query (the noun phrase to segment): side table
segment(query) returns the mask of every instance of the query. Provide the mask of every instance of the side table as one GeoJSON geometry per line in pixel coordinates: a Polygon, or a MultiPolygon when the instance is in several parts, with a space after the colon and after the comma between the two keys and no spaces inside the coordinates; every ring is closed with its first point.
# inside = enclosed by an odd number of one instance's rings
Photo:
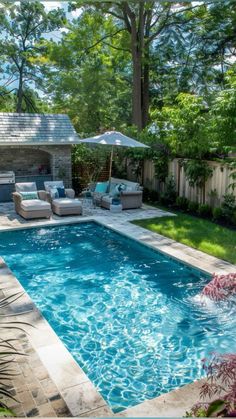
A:
{"type": "Polygon", "coordinates": [[[115,204],[110,204],[110,211],[113,213],[118,213],[122,212],[123,206],[122,208],[122,204],[117,204],[119,205],[115,204]]]}

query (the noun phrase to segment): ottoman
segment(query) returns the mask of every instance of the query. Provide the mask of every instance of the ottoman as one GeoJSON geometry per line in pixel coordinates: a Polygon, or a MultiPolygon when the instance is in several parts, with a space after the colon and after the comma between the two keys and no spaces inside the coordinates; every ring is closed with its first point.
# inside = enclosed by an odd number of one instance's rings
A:
{"type": "Polygon", "coordinates": [[[55,214],[60,216],[67,215],[81,215],[82,213],[82,205],[81,201],[77,199],[63,198],[56,198],[58,199],[53,199],[52,204],[52,209],[55,214]]]}

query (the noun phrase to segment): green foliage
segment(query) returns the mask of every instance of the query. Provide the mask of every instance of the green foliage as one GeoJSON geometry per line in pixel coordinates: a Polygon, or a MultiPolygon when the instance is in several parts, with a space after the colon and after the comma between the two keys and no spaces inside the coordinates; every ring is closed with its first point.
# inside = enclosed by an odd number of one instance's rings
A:
{"type": "Polygon", "coordinates": [[[204,218],[210,218],[212,215],[212,211],[211,207],[207,204],[201,204],[200,206],[199,204],[198,213],[199,215],[204,218]]]}
{"type": "Polygon", "coordinates": [[[178,196],[176,199],[176,203],[177,207],[181,209],[182,210],[186,211],[188,207],[189,203],[188,199],[186,197],[178,196]]]}
{"type": "Polygon", "coordinates": [[[97,10],[88,10],[84,9],[77,21],[75,19],[68,27],[68,31],[63,34],[61,43],[51,43],[48,56],[50,67],[47,76],[48,91],[53,100],[55,112],[64,112],[68,113],[79,132],[90,135],[101,130],[111,130],[114,126],[117,130],[121,125],[130,123],[131,107],[130,98],[131,92],[129,68],[129,53],[120,49],[127,40],[125,32],[107,15],[103,15],[97,10]],[[117,34],[113,38],[112,34],[117,34]],[[104,38],[104,42],[99,41],[104,38]]]}
{"type": "Polygon", "coordinates": [[[101,147],[97,146],[88,146],[84,144],[80,144],[73,147],[72,156],[73,163],[79,167],[80,171],[80,177],[78,180],[81,188],[87,185],[92,182],[96,182],[101,172],[105,166],[108,159],[110,155],[109,147],[105,148],[102,145],[101,147]]]}
{"type": "Polygon", "coordinates": [[[199,406],[198,408],[194,409],[194,413],[191,409],[191,411],[187,411],[185,415],[183,416],[187,418],[190,417],[203,417],[203,418],[207,417],[206,414],[207,408],[203,406],[199,406]]]}
{"type": "Polygon", "coordinates": [[[172,177],[168,178],[165,185],[165,190],[160,196],[160,202],[164,205],[171,205],[175,203],[177,194],[176,191],[176,186],[173,175],[172,177]]]}
{"type": "Polygon", "coordinates": [[[189,201],[188,204],[188,211],[193,214],[196,214],[198,212],[199,204],[196,202],[189,201]]]}
{"type": "Polygon", "coordinates": [[[223,220],[224,216],[223,215],[223,211],[221,207],[215,207],[215,209],[214,207],[212,211],[213,215],[213,220],[218,222],[223,220]]]}
{"type": "Polygon", "coordinates": [[[36,93],[32,93],[32,87],[42,88],[42,68],[46,63],[44,58],[46,51],[46,46],[44,40],[45,34],[53,31],[62,26],[65,22],[65,15],[63,11],[59,9],[46,12],[43,4],[39,1],[33,1],[25,0],[18,2],[4,1],[4,6],[0,8],[0,28],[1,32],[0,47],[0,51],[1,65],[0,70],[3,74],[3,88],[5,88],[4,96],[13,92],[15,95],[16,111],[25,111],[24,105],[27,111],[35,111],[36,103],[32,99],[36,93]]]}
{"type": "Polygon", "coordinates": [[[160,129],[162,138],[165,138],[166,143],[170,146],[173,154],[180,157],[201,158],[205,156],[209,149],[209,145],[205,135],[206,115],[204,111],[206,106],[202,97],[195,95],[185,93],[181,93],[177,97],[175,102],[171,105],[163,107],[161,111],[155,112],[152,114],[156,124],[160,129]]]}
{"type": "Polygon", "coordinates": [[[8,408],[4,407],[0,407],[0,417],[14,417],[16,416],[13,411],[8,408]]]}
{"type": "Polygon", "coordinates": [[[159,142],[157,142],[157,143],[153,145],[153,150],[154,150],[152,159],[154,164],[155,172],[155,176],[161,181],[159,182],[164,182],[166,179],[168,175],[168,165],[170,156],[170,152],[168,147],[163,143],[159,142]]]}
{"type": "Polygon", "coordinates": [[[159,200],[159,193],[155,190],[149,189],[144,187],[143,192],[143,201],[146,202],[155,203],[157,204],[159,200]]]}
{"type": "Polygon", "coordinates": [[[192,159],[194,160],[187,160],[184,164],[185,173],[188,180],[191,187],[196,186],[202,188],[204,187],[207,180],[210,176],[212,176],[213,171],[206,161],[202,160],[196,160],[192,159]]]}
{"type": "Polygon", "coordinates": [[[236,199],[234,195],[232,194],[225,194],[223,198],[224,198],[224,200],[222,206],[223,216],[226,221],[230,223],[235,221],[236,202],[236,199]]]}
{"type": "Polygon", "coordinates": [[[219,399],[208,404],[206,403],[199,403],[195,406],[192,408],[190,412],[186,412],[186,415],[183,417],[214,417],[221,416],[221,413],[226,410],[227,403],[223,400],[219,399]]]}
{"type": "Polygon", "coordinates": [[[236,161],[232,161],[231,163],[230,161],[229,167],[232,171],[230,175],[228,176],[230,177],[232,181],[229,185],[228,188],[230,189],[231,187],[233,191],[236,187],[236,161]]]}
{"type": "Polygon", "coordinates": [[[211,139],[212,147],[214,147],[220,151],[229,151],[231,147],[236,144],[236,126],[235,122],[236,106],[236,66],[234,65],[228,72],[225,77],[226,81],[226,87],[217,94],[215,96],[212,102],[211,108],[209,114],[209,121],[208,134],[211,139]]]}

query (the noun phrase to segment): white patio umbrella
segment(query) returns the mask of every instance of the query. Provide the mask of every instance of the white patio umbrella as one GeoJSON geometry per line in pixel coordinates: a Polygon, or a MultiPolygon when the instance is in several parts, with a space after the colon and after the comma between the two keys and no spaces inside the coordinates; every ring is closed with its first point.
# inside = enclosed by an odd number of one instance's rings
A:
{"type": "Polygon", "coordinates": [[[111,150],[110,160],[109,171],[109,192],[110,190],[111,181],[112,167],[113,157],[114,147],[118,146],[119,147],[144,148],[148,148],[150,147],[129,137],[122,134],[122,133],[114,131],[110,131],[93,137],[82,139],[79,142],[84,143],[102,145],[109,145],[112,147],[111,150]]]}

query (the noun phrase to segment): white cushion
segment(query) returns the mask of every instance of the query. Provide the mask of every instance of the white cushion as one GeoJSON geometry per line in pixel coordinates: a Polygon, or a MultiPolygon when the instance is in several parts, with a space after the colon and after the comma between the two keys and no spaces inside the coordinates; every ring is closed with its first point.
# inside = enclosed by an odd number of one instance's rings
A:
{"type": "Polygon", "coordinates": [[[62,208],[69,208],[82,207],[82,202],[76,199],[64,198],[56,198],[58,199],[53,199],[53,204],[55,207],[62,208]]]}
{"type": "Polygon", "coordinates": [[[49,191],[53,188],[61,187],[64,187],[63,181],[45,181],[44,184],[45,190],[49,192],[51,192],[49,191]]]}
{"type": "Polygon", "coordinates": [[[23,183],[16,183],[15,186],[16,192],[28,192],[37,191],[36,183],[34,182],[27,182],[23,183]]]}
{"type": "Polygon", "coordinates": [[[50,193],[52,199],[54,199],[59,198],[59,194],[57,188],[55,187],[53,187],[49,189],[49,193],[50,193]]]}
{"type": "Polygon", "coordinates": [[[49,203],[45,201],[38,199],[35,199],[31,200],[25,200],[21,201],[21,207],[26,211],[50,209],[51,207],[49,203]]]}

